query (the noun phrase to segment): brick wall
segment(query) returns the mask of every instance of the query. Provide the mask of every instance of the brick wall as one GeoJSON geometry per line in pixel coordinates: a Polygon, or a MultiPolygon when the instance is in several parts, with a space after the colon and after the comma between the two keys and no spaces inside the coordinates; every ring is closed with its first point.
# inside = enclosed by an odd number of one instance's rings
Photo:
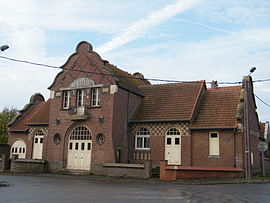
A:
{"type": "Polygon", "coordinates": [[[162,122],[158,123],[131,123],[131,144],[133,151],[133,157],[132,163],[144,163],[145,160],[151,160],[153,167],[159,166],[160,161],[165,159],[165,136],[167,131],[171,128],[176,128],[180,131],[181,135],[181,163],[184,165],[189,165],[191,161],[190,150],[190,132],[188,128],[189,124],[181,122],[162,122]],[[150,133],[150,151],[142,150],[135,150],[135,134],[139,128],[147,128],[150,133]],[[143,155],[147,153],[151,154],[148,156],[143,155]],[[150,159],[145,158],[150,157],[150,159]]]}
{"type": "MultiPolygon", "coordinates": [[[[235,163],[234,156],[234,138],[233,134],[234,134],[233,130],[210,131],[206,130],[204,131],[202,130],[198,131],[193,130],[195,131],[192,131],[192,166],[200,166],[223,167],[234,167],[234,161],[235,163]],[[211,132],[218,132],[219,134],[219,156],[209,156],[209,133],[211,132]]],[[[242,166],[241,165],[242,150],[238,147],[241,146],[241,139],[242,139],[240,134],[239,134],[237,135],[236,136],[236,141],[237,143],[235,144],[237,153],[238,165],[238,166],[242,166]]]]}

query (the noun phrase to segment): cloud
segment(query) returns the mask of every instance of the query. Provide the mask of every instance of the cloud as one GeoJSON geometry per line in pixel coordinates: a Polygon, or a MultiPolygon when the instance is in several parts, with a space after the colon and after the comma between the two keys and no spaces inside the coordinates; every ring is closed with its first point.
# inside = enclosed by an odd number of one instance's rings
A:
{"type": "MultiPolygon", "coordinates": [[[[132,73],[137,72],[143,73],[146,78],[156,78],[178,80],[198,80],[202,79],[207,81],[218,80],[218,82],[231,81],[241,81],[243,76],[248,74],[251,67],[256,65],[257,69],[253,74],[253,79],[264,79],[269,78],[269,74],[270,60],[269,56],[270,52],[270,28],[262,29],[248,29],[224,35],[216,36],[206,39],[192,42],[176,41],[158,43],[150,46],[149,44],[138,48],[105,53],[105,57],[120,67],[132,73]]],[[[266,102],[270,103],[269,88],[267,88],[270,82],[266,82],[259,85],[256,84],[256,91],[258,95],[263,98],[266,102]]],[[[257,100],[259,115],[263,120],[269,119],[269,109],[265,108],[261,102],[257,100]]]]}
{"type": "Polygon", "coordinates": [[[142,19],[134,23],[133,23],[126,29],[108,42],[98,47],[97,47],[96,51],[100,53],[108,52],[109,51],[119,47],[136,39],[143,35],[148,30],[155,26],[160,24],[164,22],[178,14],[183,12],[190,8],[199,2],[201,1],[199,0],[178,0],[178,1],[165,7],[154,12],[149,15],[146,19],[142,19]]]}
{"type": "Polygon", "coordinates": [[[269,10],[270,6],[270,2],[266,0],[217,0],[219,1],[213,0],[208,0],[201,4],[193,10],[199,18],[208,20],[211,22],[219,23],[224,23],[230,25],[234,25],[232,24],[243,26],[247,25],[252,26],[259,26],[264,25],[268,23],[270,19],[269,10]]]}

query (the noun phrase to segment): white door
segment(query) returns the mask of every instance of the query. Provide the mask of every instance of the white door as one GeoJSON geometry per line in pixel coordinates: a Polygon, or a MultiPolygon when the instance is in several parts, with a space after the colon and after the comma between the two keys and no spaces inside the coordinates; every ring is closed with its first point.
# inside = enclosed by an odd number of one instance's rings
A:
{"type": "Polygon", "coordinates": [[[166,133],[165,140],[165,161],[166,159],[168,161],[168,165],[181,165],[181,138],[180,133],[177,129],[173,128],[172,128],[166,133]]]}
{"type": "Polygon", "coordinates": [[[92,142],[90,132],[86,127],[82,126],[77,126],[71,133],[69,138],[68,149],[67,168],[70,169],[90,170],[91,160],[91,154],[92,142]]]}
{"type": "Polygon", "coordinates": [[[18,141],[14,142],[11,148],[11,154],[10,152],[11,157],[13,155],[18,155],[18,159],[19,158],[25,159],[26,157],[26,146],[25,142],[21,140],[16,140],[18,141]]]}
{"type": "Polygon", "coordinates": [[[35,134],[34,138],[33,149],[33,153],[32,158],[35,159],[42,159],[43,147],[43,143],[44,135],[42,131],[38,130],[35,134]]]}

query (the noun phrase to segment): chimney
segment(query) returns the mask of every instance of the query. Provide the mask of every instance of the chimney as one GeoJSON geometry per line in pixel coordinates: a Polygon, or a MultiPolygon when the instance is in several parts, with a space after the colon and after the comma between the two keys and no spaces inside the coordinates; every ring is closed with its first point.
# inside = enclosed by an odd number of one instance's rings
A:
{"type": "Polygon", "coordinates": [[[217,81],[212,80],[211,84],[211,88],[215,89],[218,88],[218,84],[217,81]]]}

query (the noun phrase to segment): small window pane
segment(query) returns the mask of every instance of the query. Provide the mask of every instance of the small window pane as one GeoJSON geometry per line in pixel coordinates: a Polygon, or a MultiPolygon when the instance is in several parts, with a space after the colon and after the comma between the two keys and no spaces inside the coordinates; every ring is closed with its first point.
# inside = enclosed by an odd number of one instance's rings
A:
{"type": "Polygon", "coordinates": [[[15,147],[15,153],[17,153],[17,147],[15,147]]]}
{"type": "Polygon", "coordinates": [[[145,138],[144,141],[144,148],[149,148],[149,144],[150,138],[145,138]]]}
{"type": "Polygon", "coordinates": [[[79,143],[76,143],[75,146],[75,150],[78,150],[79,146],[79,143]]]}
{"type": "Polygon", "coordinates": [[[167,138],[167,145],[171,145],[171,138],[167,138]]]}
{"type": "Polygon", "coordinates": [[[14,153],[14,147],[12,147],[12,153],[14,153]]]}
{"type": "Polygon", "coordinates": [[[217,138],[218,137],[217,133],[211,133],[211,138],[217,138]]]}
{"type": "Polygon", "coordinates": [[[35,143],[38,143],[38,138],[35,138],[35,143]]]}
{"type": "Polygon", "coordinates": [[[23,148],[23,153],[25,153],[25,148],[23,148]]]}
{"type": "Polygon", "coordinates": [[[137,148],[142,148],[143,138],[142,137],[138,137],[137,140],[137,148]]]}
{"type": "Polygon", "coordinates": [[[180,143],[180,138],[175,138],[175,145],[179,145],[180,143]]]}
{"type": "Polygon", "coordinates": [[[19,151],[20,154],[22,152],[22,148],[20,146],[19,151]]]}
{"type": "Polygon", "coordinates": [[[91,143],[88,143],[87,150],[91,150],[91,143]]]}
{"type": "Polygon", "coordinates": [[[81,143],[81,150],[84,150],[85,146],[85,143],[81,143]]]}
{"type": "Polygon", "coordinates": [[[72,147],[73,143],[71,141],[69,144],[69,150],[73,150],[72,149],[73,145],[72,147]]]}
{"type": "Polygon", "coordinates": [[[43,138],[40,138],[40,143],[43,143],[43,138]]]}

